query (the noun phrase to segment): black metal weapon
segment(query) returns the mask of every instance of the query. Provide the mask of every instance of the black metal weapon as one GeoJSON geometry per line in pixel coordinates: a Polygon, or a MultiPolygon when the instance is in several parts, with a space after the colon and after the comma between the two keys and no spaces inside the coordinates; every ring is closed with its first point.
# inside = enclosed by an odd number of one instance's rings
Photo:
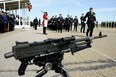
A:
{"type": "Polygon", "coordinates": [[[9,58],[14,56],[15,58],[16,59],[20,61],[21,63],[21,64],[18,70],[18,73],[20,76],[25,74],[25,69],[26,71],[27,65],[29,65],[34,64],[38,66],[43,67],[43,68],[36,72],[39,73],[35,76],[37,77],[41,77],[46,74],[49,70],[54,70],[56,73],[60,73],[64,77],[69,77],[68,73],[67,73],[62,64],[63,57],[65,52],[71,52],[73,56],[75,52],[88,48],[92,47],[91,46],[92,40],[95,39],[100,38],[107,37],[107,35],[102,35],[100,36],[90,37],[86,37],[77,39],[73,36],[69,37],[54,39],[48,39],[41,42],[35,42],[31,43],[25,42],[16,42],[16,45],[12,47],[12,52],[5,53],[5,58],[9,58]]]}

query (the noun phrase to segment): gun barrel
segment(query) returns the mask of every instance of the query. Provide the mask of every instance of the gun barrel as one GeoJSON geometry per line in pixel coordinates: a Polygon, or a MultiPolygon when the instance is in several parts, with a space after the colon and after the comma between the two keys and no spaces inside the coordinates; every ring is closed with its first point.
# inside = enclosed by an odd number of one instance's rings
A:
{"type": "Polygon", "coordinates": [[[90,37],[86,37],[80,38],[75,40],[75,42],[79,42],[84,41],[96,39],[100,38],[107,37],[107,35],[101,35],[103,36],[98,36],[90,37]]]}
{"type": "Polygon", "coordinates": [[[5,53],[4,56],[5,58],[9,58],[14,56],[13,52],[7,52],[9,53],[5,53]]]}
{"type": "Polygon", "coordinates": [[[78,42],[90,40],[95,39],[93,37],[89,38],[91,37],[84,37],[82,38],[76,39],[75,42],[78,42]]]}
{"type": "Polygon", "coordinates": [[[107,37],[107,35],[103,35],[101,36],[94,36],[94,39],[103,38],[103,37],[107,37]]]}
{"type": "Polygon", "coordinates": [[[77,43],[77,46],[82,45],[86,45],[90,43],[92,43],[92,41],[88,41],[90,42],[81,42],[77,43]]]}

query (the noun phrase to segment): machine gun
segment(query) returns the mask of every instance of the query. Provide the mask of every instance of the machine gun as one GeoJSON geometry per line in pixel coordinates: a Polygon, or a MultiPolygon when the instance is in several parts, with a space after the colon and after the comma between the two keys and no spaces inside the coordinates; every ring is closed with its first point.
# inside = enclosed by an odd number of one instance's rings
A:
{"type": "Polygon", "coordinates": [[[63,57],[65,52],[71,52],[73,56],[75,51],[76,52],[84,49],[92,47],[91,46],[92,40],[95,39],[100,38],[107,37],[107,35],[100,35],[102,36],[89,37],[85,37],[76,39],[74,36],[62,38],[54,39],[48,39],[41,42],[35,42],[31,43],[25,42],[16,42],[16,45],[12,47],[12,52],[9,52],[4,54],[5,58],[9,58],[14,56],[15,58],[16,59],[20,61],[21,63],[20,68],[19,66],[18,72],[19,76],[24,75],[25,73],[25,69],[26,71],[27,65],[29,65],[34,64],[40,67],[44,67],[38,71],[37,70],[38,75],[37,73],[36,77],[41,77],[46,74],[49,70],[53,70],[57,73],[59,73],[64,77],[69,77],[68,73],[67,73],[62,64],[63,57]]]}

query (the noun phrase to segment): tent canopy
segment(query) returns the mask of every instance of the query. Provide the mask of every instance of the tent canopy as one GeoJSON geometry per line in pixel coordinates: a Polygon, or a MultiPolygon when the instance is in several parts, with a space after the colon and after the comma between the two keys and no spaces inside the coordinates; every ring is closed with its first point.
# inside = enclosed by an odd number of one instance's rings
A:
{"type": "MultiPolygon", "coordinates": [[[[18,1],[19,1],[19,0],[4,0],[0,0],[0,8],[3,9],[4,9],[4,4],[5,2],[5,7],[6,9],[5,8],[6,11],[11,10],[15,10],[19,9],[18,1]]],[[[20,1],[20,8],[22,9],[23,8],[27,8],[27,5],[30,4],[31,4],[29,0],[20,0],[20,1]]]]}

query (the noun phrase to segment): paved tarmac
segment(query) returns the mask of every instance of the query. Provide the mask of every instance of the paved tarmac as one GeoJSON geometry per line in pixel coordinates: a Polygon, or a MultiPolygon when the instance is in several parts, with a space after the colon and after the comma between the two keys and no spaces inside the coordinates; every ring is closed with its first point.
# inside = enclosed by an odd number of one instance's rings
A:
{"type": "MultiPolygon", "coordinates": [[[[108,36],[108,37],[100,39],[93,40],[92,47],[93,48],[86,49],[78,52],[74,54],[74,56],[73,57],[70,53],[66,53],[62,62],[64,66],[68,72],[70,76],[71,77],[116,77],[116,28],[99,28],[99,30],[97,29],[94,29],[94,33],[93,35],[95,36],[99,34],[99,31],[103,31],[102,32],[103,34],[107,34],[108,36]]],[[[18,71],[17,71],[20,65],[20,62],[14,58],[5,59],[4,57],[4,53],[11,51],[12,51],[12,46],[16,44],[14,43],[17,41],[23,42],[24,41],[34,42],[32,41],[41,41],[48,38],[57,38],[69,36],[73,35],[78,36],[75,38],[79,38],[85,36],[85,33],[80,33],[79,31],[80,27],[78,30],[78,32],[73,31],[67,32],[63,31],[63,33],[58,33],[54,31],[47,31],[48,33],[48,35],[43,35],[42,32],[42,28],[38,28],[38,30],[36,31],[31,28],[29,29],[16,29],[15,31],[7,33],[1,34],[0,35],[0,77],[19,77],[18,75],[18,71]]],[[[33,77],[36,75],[36,71],[40,69],[41,68],[33,65],[29,65],[31,66],[28,66],[24,76],[21,77],[33,77]]],[[[60,74],[58,74],[53,71],[49,71],[44,77],[61,77],[60,74]]]]}

